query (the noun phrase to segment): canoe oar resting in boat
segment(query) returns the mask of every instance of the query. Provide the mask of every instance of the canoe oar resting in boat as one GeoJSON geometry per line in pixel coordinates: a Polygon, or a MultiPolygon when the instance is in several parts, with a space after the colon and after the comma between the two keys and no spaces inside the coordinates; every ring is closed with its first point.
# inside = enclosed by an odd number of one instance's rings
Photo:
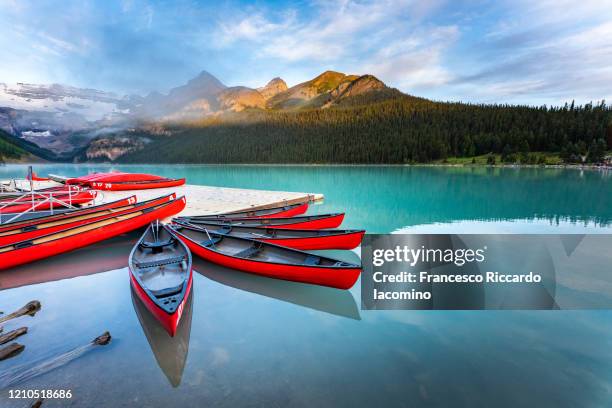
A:
{"type": "Polygon", "coordinates": [[[132,287],[137,295],[150,312],[155,317],[171,336],[175,335],[184,307],[185,301],[188,297],[192,286],[192,266],[191,253],[185,245],[174,233],[169,227],[154,221],[147,229],[132,251],[128,262],[132,287]]]}
{"type": "Polygon", "coordinates": [[[233,237],[246,238],[258,240],[295,249],[308,250],[345,249],[349,250],[360,246],[365,230],[337,230],[333,229],[325,230],[305,230],[261,227],[251,227],[237,226],[229,224],[207,223],[201,220],[196,224],[192,224],[184,220],[176,219],[174,223],[190,228],[205,229],[216,233],[233,237]]]}
{"type": "Polygon", "coordinates": [[[206,260],[231,268],[269,277],[345,289],[352,287],[361,273],[361,265],[353,264],[334,259],[251,239],[232,237],[204,229],[191,228],[177,224],[170,226],[189,248],[192,252],[206,260]]]}

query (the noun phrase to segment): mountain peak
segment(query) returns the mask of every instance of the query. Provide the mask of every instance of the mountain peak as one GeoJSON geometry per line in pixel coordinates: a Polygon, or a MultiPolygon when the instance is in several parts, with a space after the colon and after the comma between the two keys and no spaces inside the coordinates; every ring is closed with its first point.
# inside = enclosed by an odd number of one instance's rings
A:
{"type": "Polygon", "coordinates": [[[207,71],[203,70],[195,77],[188,81],[186,86],[204,85],[222,88],[226,87],[222,82],[213,75],[207,71]]]}
{"type": "Polygon", "coordinates": [[[271,80],[263,87],[257,89],[263,97],[265,101],[278,94],[287,90],[288,88],[286,82],[279,77],[276,77],[271,80]]]}

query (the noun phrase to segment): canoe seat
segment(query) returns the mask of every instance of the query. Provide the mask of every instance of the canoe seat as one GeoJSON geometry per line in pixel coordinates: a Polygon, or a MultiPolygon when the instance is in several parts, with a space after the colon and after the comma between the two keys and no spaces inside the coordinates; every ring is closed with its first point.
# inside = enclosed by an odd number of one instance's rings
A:
{"type": "Polygon", "coordinates": [[[221,241],[222,237],[213,237],[215,238],[208,239],[200,242],[201,245],[205,247],[208,247],[213,246],[214,248],[214,245],[221,241]]]}
{"type": "Polygon", "coordinates": [[[143,241],[139,244],[141,248],[153,249],[154,251],[159,249],[173,245],[175,243],[175,239],[171,238],[165,241],[159,241],[155,242],[143,241]]]}
{"type": "Polygon", "coordinates": [[[179,257],[168,258],[160,260],[147,262],[134,262],[135,266],[142,269],[147,268],[157,267],[172,264],[179,263],[185,261],[185,256],[177,256],[179,257]]]}
{"type": "Polygon", "coordinates": [[[184,283],[182,283],[177,286],[169,288],[166,288],[158,290],[150,290],[150,291],[155,297],[160,298],[166,297],[170,296],[175,295],[181,292],[183,288],[184,283]]]}
{"type": "Polygon", "coordinates": [[[321,264],[320,263],[321,259],[319,256],[313,255],[308,255],[304,262],[305,265],[312,265],[312,266],[321,264]]]}
{"type": "Polygon", "coordinates": [[[242,258],[251,258],[257,255],[263,248],[263,244],[259,242],[260,243],[255,243],[250,247],[235,254],[234,256],[242,258]]]}
{"type": "Polygon", "coordinates": [[[217,233],[226,235],[230,233],[232,229],[232,226],[230,225],[224,225],[219,227],[221,228],[214,231],[217,233]]]}
{"type": "Polygon", "coordinates": [[[25,241],[19,242],[13,245],[14,249],[21,249],[29,247],[35,244],[30,240],[31,241],[25,241]]]}
{"type": "Polygon", "coordinates": [[[352,266],[352,264],[346,262],[340,261],[339,261],[334,264],[335,267],[339,267],[352,266]]]}

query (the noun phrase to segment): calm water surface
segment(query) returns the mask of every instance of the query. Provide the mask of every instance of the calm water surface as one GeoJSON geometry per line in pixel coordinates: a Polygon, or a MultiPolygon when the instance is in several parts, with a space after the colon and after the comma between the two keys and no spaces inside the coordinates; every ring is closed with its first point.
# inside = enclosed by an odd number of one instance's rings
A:
{"type": "MultiPolygon", "coordinates": [[[[27,317],[5,324],[5,332],[27,324],[31,332],[18,340],[27,347],[20,356],[0,363],[0,372],[46,360],[85,343],[107,329],[115,336],[111,345],[90,352],[56,370],[21,384],[19,388],[72,389],[73,400],[45,402],[45,406],[286,406],[371,406],[480,407],[503,406],[598,407],[612,405],[612,315],[609,311],[467,312],[405,311],[359,311],[359,283],[350,292],[272,280],[227,270],[201,261],[195,261],[194,294],[176,338],[169,339],[132,296],[126,267],[129,251],[140,233],[136,232],[68,254],[0,273],[0,311],[9,311],[38,298],[44,307],[34,318],[27,317]]],[[[526,169],[364,167],[176,166],[113,166],[128,171],[147,171],[171,177],[186,177],[191,184],[325,193],[325,202],[312,208],[311,213],[346,211],[345,228],[364,228],[373,233],[408,231],[575,233],[612,232],[612,174],[593,171],[526,169]]],[[[76,175],[110,167],[90,165],[40,165],[37,172],[76,175]]],[[[12,165],[0,168],[0,179],[25,176],[26,166],[12,165]]],[[[7,389],[0,392],[0,406],[23,407],[24,401],[9,400],[7,389]]]]}

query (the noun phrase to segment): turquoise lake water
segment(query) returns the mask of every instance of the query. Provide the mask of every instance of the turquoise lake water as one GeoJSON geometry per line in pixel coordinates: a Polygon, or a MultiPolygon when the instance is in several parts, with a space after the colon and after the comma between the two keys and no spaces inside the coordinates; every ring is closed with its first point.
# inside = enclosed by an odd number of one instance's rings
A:
{"type": "MultiPolygon", "coordinates": [[[[0,363],[0,372],[46,360],[81,345],[108,329],[115,336],[111,345],[90,352],[60,368],[11,388],[72,389],[71,401],[49,400],[43,406],[266,406],[331,406],[518,407],[596,407],[612,405],[612,311],[361,311],[359,282],[349,292],[252,276],[196,261],[192,304],[177,337],[172,340],[159,331],[130,292],[126,260],[139,231],[88,248],[0,273],[0,310],[7,312],[37,298],[44,307],[34,318],[27,317],[5,324],[5,331],[25,325],[31,330],[18,341],[27,347],[20,356],[0,363]]],[[[263,166],[112,166],[127,171],[156,173],[170,177],[186,177],[191,184],[323,193],[326,201],[311,208],[310,213],[346,211],[344,228],[364,228],[371,233],[420,231],[437,232],[612,233],[612,174],[607,172],[552,169],[399,167],[263,166]]],[[[110,169],[101,165],[35,165],[40,176],[49,173],[75,175],[110,169]]],[[[26,165],[0,166],[0,179],[25,176],[26,165]]],[[[7,389],[0,392],[0,406],[21,407],[26,403],[9,399],[7,389]]]]}

